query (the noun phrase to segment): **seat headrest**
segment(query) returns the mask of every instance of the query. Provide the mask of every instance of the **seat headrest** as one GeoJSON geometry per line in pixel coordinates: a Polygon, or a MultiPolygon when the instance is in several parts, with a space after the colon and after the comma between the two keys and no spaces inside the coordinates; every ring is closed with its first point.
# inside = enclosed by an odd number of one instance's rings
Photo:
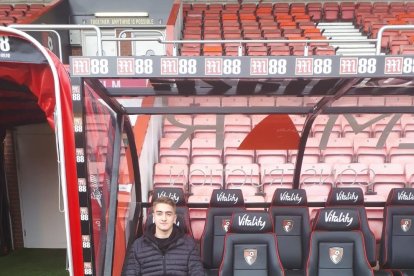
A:
{"type": "Polygon", "coordinates": [[[273,231],[273,225],[269,213],[262,211],[246,211],[244,212],[237,212],[233,213],[233,214],[230,226],[230,231],[228,232],[235,233],[267,233],[273,231]]]}
{"type": "Polygon", "coordinates": [[[326,206],[350,205],[354,205],[352,206],[358,205],[360,206],[364,204],[364,197],[363,192],[361,188],[332,188],[328,196],[327,203],[326,201],[326,206]]]}
{"type": "Polygon", "coordinates": [[[339,231],[360,230],[360,221],[359,214],[358,210],[354,209],[334,208],[323,208],[320,209],[316,218],[316,222],[314,225],[314,230],[333,231],[339,231]]]}
{"type": "Polygon", "coordinates": [[[303,189],[293,189],[279,188],[275,190],[274,195],[272,201],[272,205],[275,206],[306,206],[307,204],[307,198],[306,191],[303,189]]]}
{"type": "Polygon", "coordinates": [[[210,202],[210,207],[244,207],[244,200],[243,195],[241,189],[221,189],[219,190],[213,190],[213,191],[210,202]]]}
{"type": "Polygon", "coordinates": [[[389,193],[386,205],[414,205],[414,188],[393,188],[389,193]]]}
{"type": "Polygon", "coordinates": [[[183,189],[179,188],[165,187],[161,187],[159,188],[154,188],[153,192],[152,201],[152,202],[156,199],[160,197],[167,197],[171,198],[175,202],[176,206],[186,206],[186,202],[184,193],[183,189]]]}

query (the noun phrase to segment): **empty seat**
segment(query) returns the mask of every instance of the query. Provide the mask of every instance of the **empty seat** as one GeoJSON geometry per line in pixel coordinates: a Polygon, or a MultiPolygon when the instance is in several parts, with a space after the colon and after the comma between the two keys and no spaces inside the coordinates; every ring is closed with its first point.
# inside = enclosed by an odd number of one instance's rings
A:
{"type": "Polygon", "coordinates": [[[386,163],[382,164],[371,164],[370,167],[372,174],[373,189],[378,195],[383,196],[384,202],[392,188],[402,188],[406,186],[406,179],[404,169],[404,165],[397,163],[394,164],[390,163],[386,163]]]}
{"type": "Polygon", "coordinates": [[[260,186],[259,172],[259,168],[257,164],[227,164],[225,167],[225,187],[231,189],[242,189],[244,198],[247,199],[250,197],[255,196],[258,191],[258,187],[260,186]]]}
{"type": "Polygon", "coordinates": [[[249,150],[239,149],[240,144],[242,143],[246,136],[246,134],[229,134],[225,136],[224,145],[224,163],[229,164],[250,164],[254,162],[254,150],[249,150]]]}
{"type": "Polygon", "coordinates": [[[364,196],[363,192],[361,188],[333,188],[330,193],[326,202],[326,206],[330,207],[350,209],[355,209],[359,212],[360,224],[360,229],[363,235],[365,244],[366,256],[368,261],[372,267],[376,266],[377,262],[376,253],[376,240],[374,235],[372,231],[370,230],[368,222],[367,214],[364,207],[364,196]]]}
{"type": "Polygon", "coordinates": [[[314,164],[303,164],[301,173],[300,182],[300,187],[306,191],[309,201],[313,201],[322,202],[326,201],[326,199],[333,185],[334,181],[332,171],[332,165],[327,163],[318,163],[314,164]]]}
{"type": "Polygon", "coordinates": [[[304,275],[309,247],[310,230],[309,211],[307,205],[306,191],[302,189],[284,189],[280,188],[275,191],[271,207],[269,211],[274,222],[274,227],[278,242],[280,258],[283,266],[287,275],[304,275]]]}
{"type": "Polygon", "coordinates": [[[160,143],[160,148],[159,159],[161,163],[170,164],[188,164],[190,159],[190,142],[187,138],[184,142],[180,144],[176,138],[161,138],[160,143]]]}
{"type": "Polygon", "coordinates": [[[410,160],[413,160],[414,156],[414,151],[413,142],[412,138],[399,138],[401,139],[392,140],[387,143],[388,144],[389,156],[389,162],[392,163],[397,163],[404,164],[410,162],[410,160]]]}
{"type": "Polygon", "coordinates": [[[237,276],[246,275],[264,275],[281,276],[285,274],[279,258],[276,235],[273,232],[273,225],[269,214],[265,212],[245,211],[247,212],[238,212],[234,213],[230,224],[230,231],[226,235],[224,243],[224,248],[223,259],[220,267],[219,274],[224,276],[231,275],[237,276]]]}
{"type": "Polygon", "coordinates": [[[194,138],[192,141],[192,148],[191,155],[192,163],[218,164],[222,162],[222,150],[217,148],[215,139],[201,138],[194,138]]]}
{"type": "Polygon", "coordinates": [[[370,184],[370,176],[368,164],[360,163],[352,163],[348,164],[335,164],[333,169],[335,176],[335,186],[339,188],[352,187],[358,187],[362,189],[364,194],[367,192],[368,187],[370,184]]]}
{"type": "MultiPolygon", "coordinates": [[[[177,188],[161,187],[163,188],[154,188],[152,196],[151,202],[160,197],[169,197],[174,201],[176,205],[176,209],[177,219],[175,223],[183,232],[192,235],[191,226],[190,228],[189,211],[186,205],[186,201],[183,189],[177,188]]],[[[146,222],[144,225],[144,229],[148,229],[151,224],[154,223],[152,211],[152,207],[149,207],[147,213],[147,217],[146,222]]]]}
{"type": "Polygon", "coordinates": [[[346,275],[373,276],[373,271],[365,254],[364,241],[360,226],[359,214],[357,210],[337,208],[324,208],[318,211],[312,231],[307,268],[307,275],[329,276],[336,275],[346,275]]]}
{"type": "Polygon", "coordinates": [[[210,205],[207,211],[206,221],[203,233],[201,239],[201,257],[205,270],[206,268],[207,275],[218,275],[218,270],[222,260],[224,245],[224,238],[230,227],[230,222],[233,212],[240,212],[245,210],[243,196],[241,190],[235,189],[229,190],[215,190],[211,196],[210,205]]]}
{"type": "Polygon", "coordinates": [[[356,161],[359,163],[364,163],[368,164],[377,163],[382,163],[386,162],[387,158],[387,152],[385,146],[378,145],[378,138],[354,138],[354,149],[356,156],[356,161]]]}
{"type": "Polygon", "coordinates": [[[346,164],[351,163],[354,159],[354,152],[352,140],[347,138],[331,138],[328,142],[326,149],[322,150],[322,157],[324,162],[333,164],[342,163],[346,164]]]}
{"type": "MultiPolygon", "coordinates": [[[[303,162],[306,163],[318,163],[320,159],[320,153],[321,155],[320,148],[320,140],[312,137],[307,139],[306,146],[303,158],[303,162]]],[[[297,155],[297,150],[289,150],[290,158],[290,162],[295,164],[297,155]]]]}
{"type": "Polygon", "coordinates": [[[384,225],[382,233],[382,241],[380,251],[380,266],[384,268],[388,268],[394,271],[395,269],[395,275],[414,275],[414,255],[411,253],[414,246],[414,227],[411,226],[414,219],[414,189],[410,188],[395,188],[390,191],[386,204],[384,214],[384,225]]]}
{"type": "Polygon", "coordinates": [[[274,195],[275,190],[281,188],[292,188],[293,182],[294,164],[290,163],[284,164],[268,164],[260,166],[261,178],[261,185],[263,188],[263,192],[265,195],[266,202],[271,202],[274,195]]]}
{"type": "Polygon", "coordinates": [[[186,130],[190,128],[192,124],[192,120],[191,116],[185,115],[166,115],[164,119],[163,132],[163,137],[170,138],[177,138],[181,136],[186,130]]]}
{"type": "Polygon", "coordinates": [[[191,164],[190,167],[189,179],[190,191],[192,196],[202,196],[206,198],[210,199],[212,194],[213,190],[223,188],[223,164],[191,164]]]}
{"type": "Polygon", "coordinates": [[[155,163],[153,182],[154,187],[166,187],[171,186],[171,187],[175,186],[183,189],[187,192],[188,174],[188,166],[183,164],[167,164],[157,163],[156,165],[155,163]]]}

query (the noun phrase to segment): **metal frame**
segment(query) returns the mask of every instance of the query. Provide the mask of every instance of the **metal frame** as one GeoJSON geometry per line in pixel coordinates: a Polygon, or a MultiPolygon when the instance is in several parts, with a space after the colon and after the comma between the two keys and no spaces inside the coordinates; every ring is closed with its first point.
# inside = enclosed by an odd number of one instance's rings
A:
{"type": "Polygon", "coordinates": [[[64,148],[63,135],[63,127],[62,118],[61,99],[60,92],[59,79],[56,67],[53,61],[50,56],[47,52],[45,48],[36,40],[30,36],[26,33],[19,30],[14,29],[6,27],[0,26],[0,31],[2,32],[15,34],[22,37],[26,39],[36,47],[43,54],[47,61],[52,73],[53,79],[53,83],[55,94],[55,122],[56,142],[58,158],[58,166],[60,179],[60,185],[62,185],[62,191],[64,191],[63,197],[63,201],[65,210],[65,226],[66,232],[67,246],[69,270],[70,275],[73,275],[73,261],[72,256],[71,235],[69,217],[67,190],[66,176],[64,148]]]}

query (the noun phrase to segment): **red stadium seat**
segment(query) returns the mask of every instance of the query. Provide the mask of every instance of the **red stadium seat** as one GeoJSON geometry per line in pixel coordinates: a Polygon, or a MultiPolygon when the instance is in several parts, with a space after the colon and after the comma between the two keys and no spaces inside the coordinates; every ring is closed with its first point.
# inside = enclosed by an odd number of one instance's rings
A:
{"type": "Polygon", "coordinates": [[[157,163],[154,168],[153,187],[175,187],[182,188],[185,192],[188,191],[188,165],[172,164],[167,164],[157,163]]]}
{"type": "Polygon", "coordinates": [[[292,188],[293,182],[294,164],[290,163],[284,164],[280,164],[275,163],[271,164],[263,164],[260,166],[261,184],[263,188],[263,193],[265,194],[265,198],[266,202],[271,202],[274,192],[278,188],[292,188]]]}
{"type": "Polygon", "coordinates": [[[325,150],[321,150],[322,154],[322,158],[325,163],[338,164],[339,163],[345,164],[352,163],[354,159],[354,153],[352,140],[347,138],[331,138],[328,142],[327,148],[325,150]]]}
{"type": "Polygon", "coordinates": [[[256,164],[227,164],[225,167],[225,187],[228,189],[241,189],[243,193],[243,198],[244,196],[246,202],[247,198],[256,196],[256,193],[259,192],[258,188],[260,185],[259,166],[256,164]]]}
{"type": "Polygon", "coordinates": [[[246,134],[229,134],[225,136],[224,145],[224,164],[250,164],[254,162],[254,150],[239,150],[238,148],[246,136],[246,134]]]}
{"type": "Polygon", "coordinates": [[[173,144],[177,142],[177,138],[161,138],[160,143],[160,151],[159,155],[160,163],[171,164],[189,164],[190,158],[190,142],[187,138],[181,145],[179,145],[175,148],[173,144]]]}
{"type": "Polygon", "coordinates": [[[372,173],[373,190],[379,195],[383,197],[383,202],[387,198],[389,193],[392,188],[404,188],[406,185],[406,177],[403,165],[397,163],[393,164],[389,163],[383,164],[370,164],[369,166],[372,173]]]}
{"type": "Polygon", "coordinates": [[[300,181],[300,188],[305,189],[308,197],[309,202],[310,201],[322,202],[326,201],[328,195],[333,185],[334,181],[332,171],[332,165],[325,163],[319,163],[315,164],[303,164],[302,167],[300,181]]]}
{"type": "Polygon", "coordinates": [[[216,143],[215,139],[201,138],[194,138],[192,141],[192,146],[191,157],[192,163],[203,163],[218,164],[222,163],[222,150],[216,148],[216,143]]]}
{"type": "Polygon", "coordinates": [[[378,142],[378,138],[354,138],[354,149],[356,156],[356,161],[360,163],[370,164],[377,163],[385,163],[387,160],[387,154],[385,146],[381,147],[377,146],[378,142]]]}

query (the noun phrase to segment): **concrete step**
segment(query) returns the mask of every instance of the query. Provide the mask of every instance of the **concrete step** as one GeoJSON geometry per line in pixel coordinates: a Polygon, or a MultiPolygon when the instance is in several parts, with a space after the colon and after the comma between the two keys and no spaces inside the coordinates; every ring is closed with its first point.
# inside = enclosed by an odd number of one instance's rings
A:
{"type": "Polygon", "coordinates": [[[321,26],[354,26],[353,22],[320,22],[318,25],[318,27],[321,26]]]}
{"type": "Polygon", "coordinates": [[[351,49],[339,48],[336,52],[336,54],[340,54],[357,55],[366,55],[370,54],[375,55],[376,51],[375,49],[351,49]]]}
{"type": "Polygon", "coordinates": [[[375,50],[375,45],[370,43],[358,43],[354,42],[356,43],[330,43],[331,46],[336,47],[352,49],[368,49],[374,48],[375,50]]]}
{"type": "Polygon", "coordinates": [[[322,29],[320,30],[325,32],[322,34],[330,33],[334,33],[332,34],[339,33],[351,33],[355,34],[356,33],[360,34],[361,32],[357,29],[350,29],[352,28],[346,29],[330,29],[324,28],[326,29],[322,29]]]}

